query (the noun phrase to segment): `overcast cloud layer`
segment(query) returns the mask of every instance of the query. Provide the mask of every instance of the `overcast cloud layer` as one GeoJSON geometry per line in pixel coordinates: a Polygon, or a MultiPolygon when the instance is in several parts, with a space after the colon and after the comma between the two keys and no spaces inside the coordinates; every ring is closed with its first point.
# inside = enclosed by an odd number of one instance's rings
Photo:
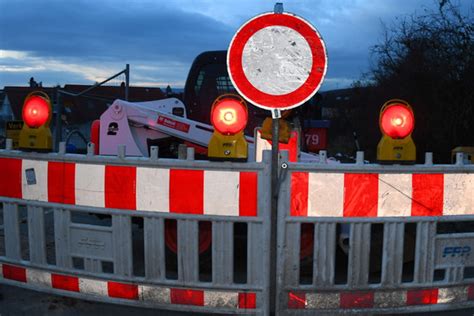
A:
{"type": "MultiPolygon", "coordinates": [[[[202,51],[226,49],[233,35],[240,25],[253,16],[273,9],[275,1],[263,0],[166,0],[103,1],[93,0],[68,1],[60,0],[0,0],[0,88],[9,85],[26,85],[32,75],[45,86],[70,83],[88,84],[102,80],[124,68],[126,62],[131,65],[131,85],[183,87],[192,59],[202,51]]],[[[329,56],[329,66],[323,90],[347,87],[369,69],[369,47],[380,41],[382,34],[382,23],[391,24],[397,17],[436,8],[437,0],[289,0],[284,2],[285,10],[300,15],[314,24],[324,38],[329,56]]],[[[458,0],[467,10],[472,9],[472,0],[458,0]]]]}

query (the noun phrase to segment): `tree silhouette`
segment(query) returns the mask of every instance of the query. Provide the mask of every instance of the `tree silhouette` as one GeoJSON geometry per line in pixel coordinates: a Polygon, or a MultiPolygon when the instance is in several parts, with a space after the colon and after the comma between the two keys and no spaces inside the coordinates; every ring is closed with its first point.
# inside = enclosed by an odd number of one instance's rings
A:
{"type": "MultiPolygon", "coordinates": [[[[425,151],[435,152],[436,161],[448,162],[450,150],[457,146],[474,146],[474,23],[472,17],[474,8],[466,15],[461,14],[460,7],[447,0],[440,0],[438,10],[434,12],[425,11],[424,15],[414,15],[404,19],[398,24],[390,28],[386,27],[384,40],[372,48],[372,56],[375,61],[369,76],[371,97],[365,96],[366,102],[372,104],[365,109],[373,112],[374,102],[382,102],[383,99],[400,98],[407,100],[414,108],[416,120],[414,136],[420,158],[425,151]]],[[[372,146],[375,141],[368,130],[367,140],[372,146]]]]}

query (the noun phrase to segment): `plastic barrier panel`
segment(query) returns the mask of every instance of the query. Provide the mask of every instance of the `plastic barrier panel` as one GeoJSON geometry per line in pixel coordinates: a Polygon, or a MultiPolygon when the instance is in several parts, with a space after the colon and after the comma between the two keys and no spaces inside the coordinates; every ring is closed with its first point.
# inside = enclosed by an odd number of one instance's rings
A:
{"type": "Polygon", "coordinates": [[[186,160],[110,157],[89,155],[50,154],[37,154],[6,150],[0,152],[0,213],[4,224],[0,230],[0,282],[41,291],[91,300],[156,308],[211,313],[268,315],[269,311],[269,290],[270,190],[269,163],[219,163],[195,161],[190,157],[186,160]]]}
{"type": "Polygon", "coordinates": [[[364,164],[362,157],[359,163],[334,165],[294,163],[283,161],[279,197],[277,264],[277,311],[283,315],[324,313],[331,314],[348,312],[371,313],[402,313],[474,307],[474,261],[471,253],[474,249],[474,165],[465,165],[461,163],[446,165],[387,166],[364,164]]]}

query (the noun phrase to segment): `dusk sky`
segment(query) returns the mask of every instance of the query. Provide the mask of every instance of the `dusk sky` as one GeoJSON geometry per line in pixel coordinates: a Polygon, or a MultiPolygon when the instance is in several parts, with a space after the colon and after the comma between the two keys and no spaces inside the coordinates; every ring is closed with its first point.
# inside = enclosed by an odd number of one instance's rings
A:
{"type": "MultiPolygon", "coordinates": [[[[42,82],[44,86],[71,83],[90,84],[102,80],[124,68],[127,62],[131,68],[131,84],[135,86],[162,86],[183,87],[190,66],[195,56],[206,50],[223,50],[227,48],[234,33],[248,19],[263,12],[272,11],[275,1],[263,0],[135,0],[124,1],[94,0],[67,1],[60,0],[0,0],[0,87],[12,85],[26,86],[30,77],[42,82]]],[[[325,41],[328,52],[328,70],[322,90],[348,87],[371,67],[369,48],[383,39],[383,23],[389,25],[396,23],[397,19],[414,13],[423,14],[425,9],[434,10],[438,4],[437,0],[283,0],[285,10],[301,16],[310,21],[319,31],[325,41]]],[[[473,10],[473,0],[455,0],[454,3],[460,3],[464,11],[473,10]]]]}

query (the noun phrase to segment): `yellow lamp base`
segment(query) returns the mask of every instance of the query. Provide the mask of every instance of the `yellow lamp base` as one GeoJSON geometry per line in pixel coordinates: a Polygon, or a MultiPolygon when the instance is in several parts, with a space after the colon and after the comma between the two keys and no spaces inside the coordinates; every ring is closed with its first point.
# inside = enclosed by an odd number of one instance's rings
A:
{"type": "Polygon", "coordinates": [[[25,150],[48,151],[52,151],[52,135],[50,129],[46,127],[42,126],[38,128],[29,128],[25,123],[19,135],[19,148],[25,150]]]}
{"type": "Polygon", "coordinates": [[[405,164],[414,164],[416,161],[416,147],[411,136],[409,136],[403,139],[393,139],[389,137],[384,135],[380,141],[377,147],[377,160],[379,163],[386,164],[398,163],[405,164]]]}
{"type": "Polygon", "coordinates": [[[230,160],[247,161],[248,155],[248,145],[245,139],[243,132],[233,135],[223,135],[219,133],[214,132],[210,140],[208,147],[208,158],[211,160],[230,160]]]}

